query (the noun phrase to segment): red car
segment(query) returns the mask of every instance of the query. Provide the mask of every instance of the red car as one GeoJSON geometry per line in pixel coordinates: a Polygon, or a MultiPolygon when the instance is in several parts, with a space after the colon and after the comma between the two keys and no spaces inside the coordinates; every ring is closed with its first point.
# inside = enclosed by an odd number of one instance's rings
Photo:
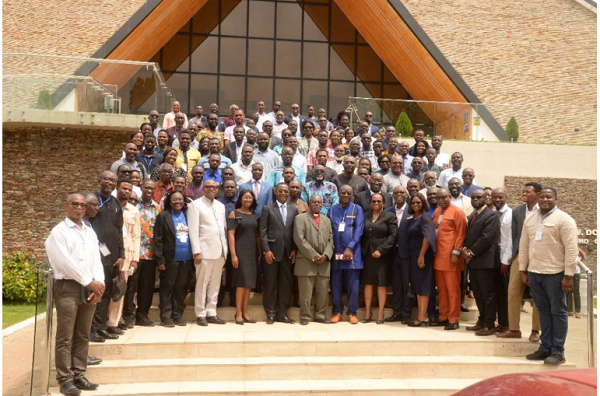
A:
{"type": "Polygon", "coordinates": [[[584,396],[597,394],[597,369],[576,369],[574,370],[546,371],[533,373],[509,374],[490,378],[479,382],[457,392],[452,395],[457,396],[471,396],[475,395],[496,396],[508,396],[517,395],[536,396],[540,395],[547,396],[584,396]]]}

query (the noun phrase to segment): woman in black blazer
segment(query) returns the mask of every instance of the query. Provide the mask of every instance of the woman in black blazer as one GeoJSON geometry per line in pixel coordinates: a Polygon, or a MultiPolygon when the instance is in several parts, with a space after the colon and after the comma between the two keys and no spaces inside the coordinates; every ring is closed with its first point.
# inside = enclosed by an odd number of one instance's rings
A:
{"type": "Polygon", "coordinates": [[[164,201],[164,211],[158,214],[155,222],[154,233],[155,253],[157,267],[160,272],[159,307],[160,311],[161,325],[166,327],[185,326],[186,322],[182,317],[185,306],[184,303],[190,268],[193,258],[189,236],[187,218],[187,204],[182,192],[173,191],[167,195],[164,201]]]}
{"type": "Polygon", "coordinates": [[[376,324],[384,324],[384,310],[391,269],[391,263],[393,259],[397,233],[397,222],[395,214],[384,210],[384,198],[382,194],[376,193],[371,196],[371,212],[365,215],[365,223],[361,246],[364,260],[363,281],[364,285],[365,311],[364,323],[370,323],[372,314],[371,307],[373,292],[373,286],[377,286],[377,290],[379,306],[376,324]]]}

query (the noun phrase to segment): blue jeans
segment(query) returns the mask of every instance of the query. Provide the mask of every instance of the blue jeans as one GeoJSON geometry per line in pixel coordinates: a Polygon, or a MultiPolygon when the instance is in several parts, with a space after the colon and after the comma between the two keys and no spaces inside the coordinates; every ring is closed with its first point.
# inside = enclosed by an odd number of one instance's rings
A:
{"type": "Polygon", "coordinates": [[[566,294],[562,289],[561,283],[565,272],[554,274],[541,274],[528,272],[529,280],[530,290],[536,305],[539,311],[541,327],[541,344],[539,350],[562,356],[564,355],[564,344],[566,339],[568,327],[568,322],[566,294]]]}

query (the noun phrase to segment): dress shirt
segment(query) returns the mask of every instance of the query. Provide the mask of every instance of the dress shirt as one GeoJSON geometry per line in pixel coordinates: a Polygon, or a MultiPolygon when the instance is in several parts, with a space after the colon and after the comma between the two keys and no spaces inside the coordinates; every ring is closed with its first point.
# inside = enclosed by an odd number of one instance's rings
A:
{"type": "Polygon", "coordinates": [[[221,171],[220,170],[214,171],[213,170],[209,168],[210,169],[205,170],[203,181],[211,180],[216,181],[220,184],[219,185],[223,183],[221,171]]]}
{"type": "MultiPolygon", "coordinates": [[[[221,170],[228,166],[231,166],[232,164],[231,160],[225,156],[219,153],[221,160],[219,167],[219,170],[221,170]]],[[[199,160],[198,164],[204,167],[206,172],[209,168],[209,159],[211,154],[210,154],[203,157],[199,160]]]]}
{"type": "Polygon", "coordinates": [[[500,215],[500,235],[499,242],[500,258],[500,262],[505,265],[509,265],[512,258],[512,210],[506,203],[498,212],[500,215]]]}
{"type": "Polygon", "coordinates": [[[132,162],[128,162],[125,158],[122,158],[112,163],[110,170],[116,174],[118,169],[120,165],[127,165],[131,167],[131,169],[140,172],[142,179],[143,179],[147,178],[149,174],[145,166],[141,163],[136,160],[132,162]]]}
{"type": "Polygon", "coordinates": [[[405,201],[405,203],[400,209],[396,207],[398,206],[396,205],[394,206],[397,220],[397,224],[399,228],[402,221],[403,215],[407,208],[407,204],[405,201]]]}
{"type": "Polygon", "coordinates": [[[394,188],[397,186],[402,186],[406,187],[409,180],[409,177],[403,174],[399,175],[400,176],[396,175],[392,172],[390,172],[383,177],[383,181],[382,190],[383,192],[392,193],[394,188]]]}
{"type": "Polygon", "coordinates": [[[231,167],[234,171],[234,179],[238,187],[242,184],[251,180],[252,178],[252,165],[256,162],[252,160],[248,166],[244,165],[241,161],[239,161],[231,165],[231,167]]]}
{"type": "MultiPolygon", "coordinates": [[[[293,159],[292,164],[297,166],[303,169],[306,174],[307,170],[307,164],[306,157],[297,151],[294,155],[293,159]]],[[[342,165],[342,170],[343,168],[343,163],[342,165]]]]}
{"type": "MultiPolygon", "coordinates": [[[[224,139],[230,141],[228,142],[232,142],[235,140],[234,137],[234,129],[236,126],[237,125],[233,125],[226,128],[224,134],[224,139]]],[[[245,125],[242,125],[244,128],[245,134],[250,128],[245,125]]]]}
{"type": "MultiPolygon", "coordinates": [[[[371,165],[371,171],[374,171],[378,169],[377,157],[376,157],[374,152],[371,148],[370,150],[363,150],[359,151],[359,157],[366,158],[370,159],[371,165]]],[[[360,163],[360,159],[358,159],[357,163],[360,163]]]]}
{"type": "Polygon", "coordinates": [[[195,116],[192,118],[188,120],[188,125],[194,123],[200,122],[201,123],[201,127],[203,128],[207,127],[207,121],[206,116],[202,115],[204,116],[195,116]]]}
{"type": "Polygon", "coordinates": [[[263,152],[258,149],[254,150],[254,158],[255,162],[261,163],[263,166],[263,173],[262,180],[266,181],[269,174],[272,169],[278,166],[281,162],[281,157],[274,152],[273,150],[269,149],[263,152]]]}
{"type": "Polygon", "coordinates": [[[288,128],[288,125],[286,123],[278,124],[275,122],[273,122],[273,125],[272,136],[275,136],[281,138],[282,134],[282,131],[287,128],[288,128]]]}
{"type": "Polygon", "coordinates": [[[328,161],[326,165],[327,167],[332,169],[338,174],[339,174],[343,173],[344,169],[343,164],[343,158],[342,161],[338,162],[337,160],[329,161],[328,161]]]}
{"type": "Polygon", "coordinates": [[[465,214],[467,216],[468,216],[473,212],[473,208],[471,204],[471,199],[461,193],[457,198],[450,196],[450,202],[454,205],[461,209],[465,214]]]}
{"type": "Polygon", "coordinates": [[[256,123],[256,127],[259,131],[262,130],[262,126],[263,122],[268,121],[272,120],[271,119],[268,113],[262,113],[262,114],[257,112],[256,114],[258,115],[258,119],[256,123]]]}
{"type": "Polygon", "coordinates": [[[188,198],[192,201],[197,199],[203,196],[204,195],[203,188],[202,184],[201,184],[197,186],[192,182],[191,182],[186,185],[186,187],[184,191],[184,196],[188,198]]]}
{"type": "Polygon", "coordinates": [[[71,279],[76,281],[83,286],[86,286],[94,280],[104,283],[104,271],[100,256],[99,243],[95,232],[91,227],[82,222],[82,227],[80,228],[72,221],[68,218],[66,218],[54,227],[45,242],[45,246],[48,258],[54,273],[55,279],[71,279]]]}
{"type": "Polygon", "coordinates": [[[406,156],[401,156],[403,159],[403,172],[408,175],[409,174],[412,172],[412,161],[414,157],[409,154],[404,155],[406,156]]]}
{"type": "Polygon", "coordinates": [[[578,231],[575,221],[566,213],[556,207],[544,216],[539,211],[525,219],[519,247],[519,271],[527,271],[542,274],[556,274],[564,271],[564,275],[574,276],[578,254],[578,231]]]}
{"type": "Polygon", "coordinates": [[[319,144],[317,138],[313,137],[309,140],[305,138],[300,138],[298,150],[304,155],[306,155],[312,150],[314,150],[318,148],[319,144]]]}
{"type": "Polygon", "coordinates": [[[538,212],[539,210],[539,206],[537,202],[532,209],[533,210],[529,210],[527,205],[525,206],[526,210],[526,216],[524,217],[528,218],[531,215],[538,212]]]}
{"type": "MultiPolygon", "coordinates": [[[[162,129],[167,129],[175,126],[176,125],[175,120],[175,114],[172,110],[171,112],[165,114],[163,121],[163,125],[162,129]]],[[[186,129],[188,126],[188,120],[187,116],[184,112],[183,114],[184,116],[184,120],[183,129],[186,129]]]]}
{"type": "Polygon", "coordinates": [[[228,218],[230,213],[235,210],[235,204],[236,202],[235,197],[230,199],[225,197],[222,197],[217,199],[217,201],[222,203],[225,207],[225,212],[226,218],[228,218]]]}
{"type": "Polygon", "coordinates": [[[450,155],[446,154],[448,153],[439,152],[436,157],[435,161],[435,165],[436,165],[442,168],[445,166],[443,165],[449,165],[450,163],[450,155]]]}
{"type": "MultiPolygon", "coordinates": [[[[283,171],[285,166],[282,164],[271,169],[270,175],[268,176],[266,181],[273,187],[276,187],[283,179],[283,171]]],[[[295,180],[299,181],[303,186],[306,182],[306,175],[303,169],[296,166],[292,163],[291,165],[295,171],[295,180]]]]}
{"type": "MultiPolygon", "coordinates": [[[[460,168],[460,169],[456,171],[451,167],[442,171],[439,176],[437,185],[440,187],[444,188],[448,188],[448,184],[449,180],[455,177],[459,178],[462,182],[462,173],[464,168],[460,168]]],[[[473,184],[475,184],[475,181],[473,181],[473,184]]]]}
{"type": "Polygon", "coordinates": [[[321,208],[321,213],[327,215],[329,208],[338,203],[339,201],[338,193],[336,185],[333,183],[325,181],[322,182],[321,186],[317,186],[316,181],[312,181],[304,185],[302,192],[301,199],[308,203],[312,195],[319,195],[322,199],[323,204],[321,208]]]}
{"type": "Polygon", "coordinates": [[[152,200],[148,203],[140,202],[138,205],[141,232],[140,237],[140,253],[139,260],[154,260],[154,226],[156,218],[161,211],[159,204],[152,200]]]}
{"type": "Polygon", "coordinates": [[[481,187],[474,184],[471,184],[471,186],[467,188],[464,187],[464,184],[461,188],[461,193],[466,196],[471,197],[472,192],[477,189],[481,189],[481,187]]]}
{"type": "MultiPolygon", "coordinates": [[[[317,160],[316,156],[317,150],[321,149],[319,148],[312,150],[308,153],[307,159],[308,165],[312,166],[316,166],[317,164],[317,160]]],[[[333,148],[327,147],[324,149],[327,150],[328,156],[328,161],[333,161],[335,160],[335,156],[333,148]]]]}

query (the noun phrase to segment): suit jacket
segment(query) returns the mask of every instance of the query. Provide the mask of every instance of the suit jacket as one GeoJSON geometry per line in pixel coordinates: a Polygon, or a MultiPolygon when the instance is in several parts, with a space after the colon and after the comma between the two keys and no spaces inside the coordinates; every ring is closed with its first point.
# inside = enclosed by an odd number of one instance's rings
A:
{"type": "Polygon", "coordinates": [[[513,260],[519,251],[519,245],[523,228],[523,226],[526,216],[527,204],[523,204],[518,206],[512,210],[512,240],[513,244],[512,253],[512,258],[513,260]]]}
{"type": "MultiPolygon", "coordinates": [[[[411,216],[408,212],[408,205],[407,205],[402,215],[400,226],[398,228],[396,241],[397,257],[402,260],[409,260],[408,238],[406,238],[407,226],[407,217],[411,216]]],[[[386,211],[396,215],[396,209],[395,204],[391,207],[384,210],[386,211]]]]}
{"type": "Polygon", "coordinates": [[[363,255],[370,255],[374,252],[379,251],[383,257],[394,252],[396,244],[397,233],[398,231],[397,220],[395,214],[384,210],[380,214],[378,218],[375,222],[371,222],[371,214],[365,215],[365,223],[361,245],[363,255]]]}
{"type": "MultiPolygon", "coordinates": [[[[354,197],[354,202],[362,207],[364,214],[371,211],[370,203],[371,197],[371,192],[369,188],[356,194],[355,199],[354,197]]],[[[392,197],[389,193],[380,192],[384,197],[384,210],[390,208],[394,206],[394,202],[392,197]]],[[[395,210],[391,212],[395,215],[395,210]]]]}
{"type": "Polygon", "coordinates": [[[457,266],[451,265],[451,258],[453,250],[462,251],[464,242],[466,236],[467,222],[464,212],[459,208],[451,204],[444,213],[439,225],[438,221],[442,211],[441,206],[435,210],[433,218],[433,223],[437,230],[436,241],[436,254],[434,264],[434,270],[451,271],[462,271],[464,268],[464,263],[461,255],[459,255],[459,262],[457,266]]]}
{"type": "Polygon", "coordinates": [[[175,239],[176,237],[174,224],[172,214],[169,209],[158,214],[157,219],[156,217],[154,228],[154,239],[155,257],[158,265],[163,265],[169,262],[172,262],[175,254],[175,239]]]}
{"type": "Polygon", "coordinates": [[[496,254],[498,247],[499,218],[498,213],[485,207],[482,212],[475,217],[476,211],[469,216],[466,237],[464,246],[472,251],[474,256],[468,264],[470,268],[479,269],[491,269],[496,267],[496,254]]]}
{"type": "Polygon", "coordinates": [[[188,207],[187,217],[189,230],[189,234],[193,255],[200,253],[206,259],[217,259],[221,257],[226,258],[228,250],[226,225],[225,206],[217,200],[211,201],[204,196],[191,203],[188,207]]]}
{"type": "MultiPolygon", "coordinates": [[[[258,197],[256,197],[257,205],[256,209],[256,213],[259,218],[262,216],[262,211],[263,207],[272,203],[273,201],[273,187],[269,185],[266,181],[261,181],[258,197]]],[[[238,189],[238,193],[246,189],[254,192],[253,184],[254,180],[253,179],[249,181],[240,185],[238,189]]]]}
{"type": "Polygon", "coordinates": [[[236,163],[238,161],[237,154],[237,144],[235,141],[227,144],[225,146],[223,154],[230,159],[232,163],[236,163]]]}
{"type": "MultiPolygon", "coordinates": [[[[123,212],[120,204],[115,197],[111,196],[100,208],[95,217],[90,220],[93,229],[97,236],[99,242],[106,245],[110,252],[107,256],[101,255],[101,261],[104,266],[111,266],[120,258],[125,258],[125,254],[123,238],[123,212]]],[[[99,202],[102,202],[102,197],[96,192],[99,202]]]]}
{"type": "Polygon", "coordinates": [[[299,214],[297,208],[286,202],[286,209],[287,213],[285,226],[284,225],[278,201],[273,202],[273,203],[263,207],[259,225],[259,231],[263,252],[272,251],[275,257],[275,261],[281,261],[285,255],[289,257],[292,251],[297,249],[293,239],[294,218],[299,214]]]}
{"type": "Polygon", "coordinates": [[[295,268],[294,275],[299,276],[314,276],[318,275],[330,277],[330,262],[333,254],[333,239],[331,223],[325,214],[319,214],[320,218],[320,225],[318,228],[311,212],[310,211],[297,216],[294,222],[293,239],[298,249],[295,268]],[[323,264],[317,264],[313,262],[313,257],[318,254],[325,255],[330,259],[323,264]]]}

